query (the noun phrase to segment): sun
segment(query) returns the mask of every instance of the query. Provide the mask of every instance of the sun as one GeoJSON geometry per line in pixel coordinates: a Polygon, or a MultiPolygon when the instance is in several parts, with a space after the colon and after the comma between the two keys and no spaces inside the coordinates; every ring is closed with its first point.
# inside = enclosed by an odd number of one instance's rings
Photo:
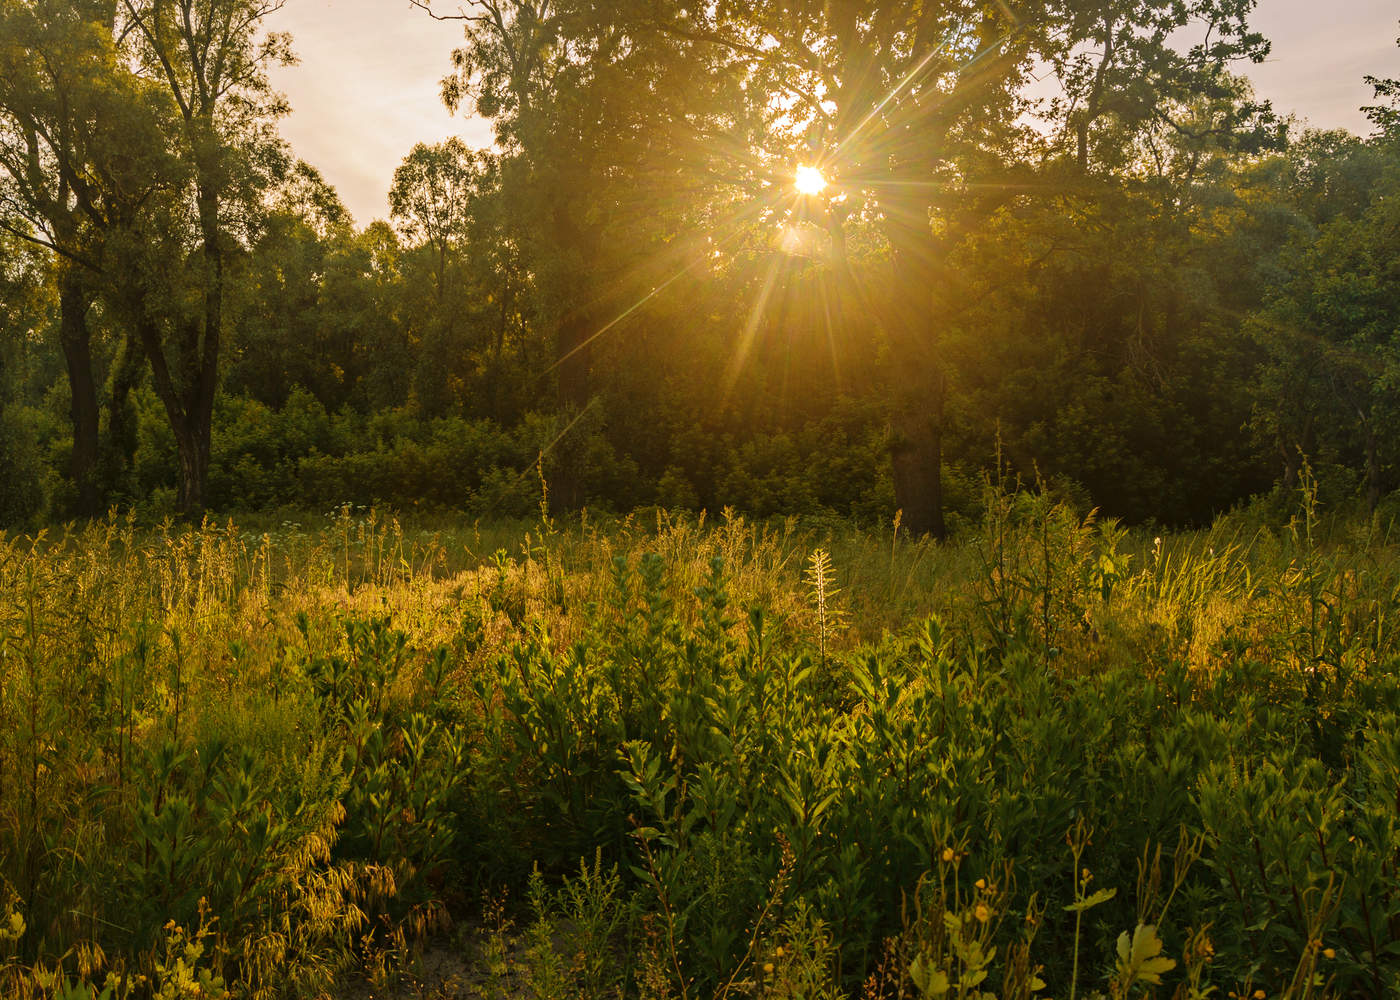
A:
{"type": "Polygon", "coordinates": [[[795,173],[795,187],[800,194],[810,196],[819,194],[827,187],[827,182],[819,168],[811,165],[799,165],[795,173]]]}

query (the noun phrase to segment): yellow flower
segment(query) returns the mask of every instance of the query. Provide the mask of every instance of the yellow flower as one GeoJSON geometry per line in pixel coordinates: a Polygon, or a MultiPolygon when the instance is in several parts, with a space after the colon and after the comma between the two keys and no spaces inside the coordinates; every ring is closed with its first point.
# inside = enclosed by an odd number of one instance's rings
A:
{"type": "Polygon", "coordinates": [[[984,904],[978,904],[974,910],[974,915],[978,921],[984,923],[988,921],[990,917],[990,909],[984,904]]]}
{"type": "Polygon", "coordinates": [[[976,888],[980,890],[984,890],[988,887],[985,879],[979,878],[975,883],[976,888]]]}
{"type": "Polygon", "coordinates": [[[777,957],[782,957],[785,953],[785,949],[781,946],[777,946],[775,953],[777,957]]]}
{"type": "Polygon", "coordinates": [[[765,962],[763,966],[763,970],[765,974],[771,974],[774,970],[774,964],[771,962],[765,962]]]}
{"type": "Polygon", "coordinates": [[[1335,958],[1336,954],[1335,949],[1329,947],[1323,949],[1322,953],[1324,957],[1330,960],[1335,958]]]}
{"type": "Polygon", "coordinates": [[[952,863],[955,857],[955,853],[951,847],[945,847],[942,853],[942,861],[945,863],[952,863]]]}
{"type": "Polygon", "coordinates": [[[1266,994],[1264,990],[1260,989],[1256,989],[1252,995],[1255,1000],[1265,1000],[1266,994]]]}

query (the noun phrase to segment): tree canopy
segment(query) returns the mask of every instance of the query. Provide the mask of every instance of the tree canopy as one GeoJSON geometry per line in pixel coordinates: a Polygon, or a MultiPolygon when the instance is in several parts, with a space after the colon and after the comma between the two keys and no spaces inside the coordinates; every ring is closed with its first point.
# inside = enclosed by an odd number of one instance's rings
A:
{"type": "Polygon", "coordinates": [[[277,137],[284,101],[268,86],[267,67],[291,59],[291,40],[263,30],[271,0],[2,0],[0,19],[0,231],[18,256],[5,277],[3,411],[29,475],[22,518],[63,517],[159,494],[179,510],[271,503],[424,502],[491,513],[641,504],[853,515],[939,535],[976,510],[981,476],[1011,474],[1128,520],[1195,523],[1296,480],[1306,460],[1337,495],[1376,510],[1397,487],[1394,437],[1396,81],[1375,74],[1370,137],[1300,131],[1253,94],[1246,74],[1269,44],[1250,24],[1251,0],[823,2],[595,6],[566,0],[489,0],[423,8],[462,27],[462,44],[443,56],[445,102],[492,121],[494,145],[474,150],[457,138],[409,149],[388,190],[389,217],[358,228],[330,185],[277,137]]]}

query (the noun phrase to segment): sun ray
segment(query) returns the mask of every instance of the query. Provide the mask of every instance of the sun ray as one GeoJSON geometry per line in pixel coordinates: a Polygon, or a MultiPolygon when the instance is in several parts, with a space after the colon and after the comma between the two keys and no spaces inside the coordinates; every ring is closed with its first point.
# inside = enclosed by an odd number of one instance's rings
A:
{"type": "MultiPolygon", "coordinates": [[[[833,320],[831,297],[831,291],[826,282],[822,282],[819,287],[832,366],[833,377],[838,391],[843,391],[845,387],[844,375],[841,367],[837,337],[836,324],[833,320]]],[[[838,302],[838,312],[841,311],[838,302]]]]}
{"type": "Polygon", "coordinates": [[[768,301],[777,282],[778,272],[782,262],[781,258],[774,254],[759,294],[750,310],[744,329],[725,373],[721,394],[721,409],[726,404],[735,386],[756,337],[758,326],[766,309],[768,301]]]}
{"type": "MultiPolygon", "coordinates": [[[[665,279],[656,284],[635,302],[628,306],[567,352],[559,357],[539,374],[537,379],[546,377],[575,355],[589,346],[666,289],[687,275],[712,262],[712,254],[698,256],[665,279]]],[[[757,215],[762,210],[761,206],[746,206],[745,210],[738,213],[733,221],[738,224],[729,236],[713,243],[713,251],[718,252],[739,239],[744,233],[752,220],[744,221],[744,215],[757,215]]]]}

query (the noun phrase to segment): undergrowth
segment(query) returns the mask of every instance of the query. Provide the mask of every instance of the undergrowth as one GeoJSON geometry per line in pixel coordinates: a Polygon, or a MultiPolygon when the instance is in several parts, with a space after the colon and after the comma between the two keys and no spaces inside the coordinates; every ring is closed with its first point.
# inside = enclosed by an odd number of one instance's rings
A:
{"type": "Polygon", "coordinates": [[[119,519],[0,544],[0,994],[19,997],[271,997],[463,995],[561,997],[1376,997],[1400,995],[1400,690],[1396,668],[1400,551],[1376,525],[1323,524],[1308,490],[1292,523],[1275,530],[1238,515],[1199,533],[1161,537],[1086,518],[1044,496],[988,490],[982,527],[944,546],[855,531],[676,517],[420,529],[349,507],[312,526],[143,528],[119,519]],[[444,951],[456,957],[452,975],[426,969],[444,951]]]}

